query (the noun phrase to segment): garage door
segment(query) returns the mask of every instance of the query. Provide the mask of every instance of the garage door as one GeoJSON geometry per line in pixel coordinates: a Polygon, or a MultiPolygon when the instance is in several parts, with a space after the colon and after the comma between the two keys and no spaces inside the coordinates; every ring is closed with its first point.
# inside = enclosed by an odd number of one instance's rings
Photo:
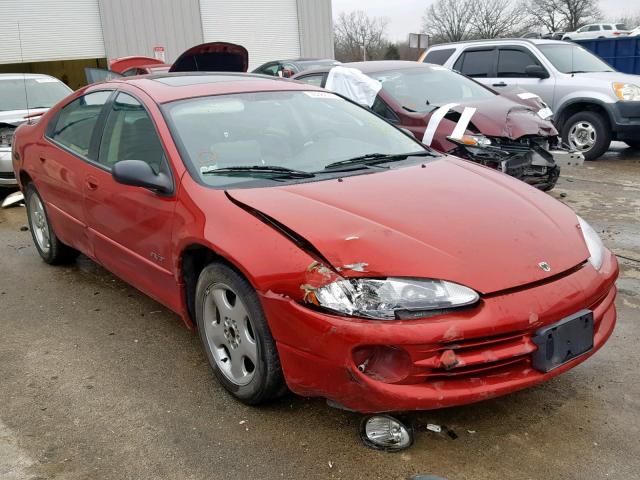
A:
{"type": "Polygon", "coordinates": [[[0,64],[106,57],[104,47],[98,4],[98,0],[0,0],[0,64]]]}
{"type": "Polygon", "coordinates": [[[300,43],[296,0],[201,0],[200,3],[204,41],[226,41],[243,45],[249,51],[249,66],[250,70],[268,61],[300,57],[300,43]]]}

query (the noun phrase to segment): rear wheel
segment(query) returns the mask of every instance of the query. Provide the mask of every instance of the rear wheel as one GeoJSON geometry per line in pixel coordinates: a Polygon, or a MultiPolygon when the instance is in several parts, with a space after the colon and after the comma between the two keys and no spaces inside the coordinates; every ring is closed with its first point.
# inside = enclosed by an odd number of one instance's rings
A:
{"type": "Polygon", "coordinates": [[[255,405],[277,398],[286,392],[286,386],[274,340],[272,336],[256,292],[247,280],[227,265],[220,263],[212,263],[203,270],[199,278],[196,289],[196,317],[199,333],[210,364],[221,384],[233,395],[246,404],[255,405]]]}
{"type": "Polygon", "coordinates": [[[574,149],[582,153],[586,160],[595,160],[601,156],[606,152],[610,145],[612,137],[611,131],[607,122],[600,114],[590,111],[583,111],[575,114],[568,118],[564,123],[562,129],[562,138],[564,142],[574,149]]]}
{"type": "Polygon", "coordinates": [[[26,194],[26,201],[28,221],[33,240],[37,250],[41,257],[46,263],[54,265],[68,263],[72,261],[79,255],[78,251],[62,243],[55,234],[51,225],[42,199],[36,189],[34,185],[31,183],[27,185],[26,194]]]}

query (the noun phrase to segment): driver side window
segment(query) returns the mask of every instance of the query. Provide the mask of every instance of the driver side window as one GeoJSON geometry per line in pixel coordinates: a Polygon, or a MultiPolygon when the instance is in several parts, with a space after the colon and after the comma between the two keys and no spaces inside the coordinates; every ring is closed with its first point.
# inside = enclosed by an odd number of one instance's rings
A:
{"type": "Polygon", "coordinates": [[[149,164],[155,173],[159,173],[164,159],[164,151],[152,120],[147,111],[139,101],[130,95],[120,92],[115,99],[105,125],[103,136],[100,146],[98,162],[110,169],[117,162],[123,160],[141,160],[149,164]]]}

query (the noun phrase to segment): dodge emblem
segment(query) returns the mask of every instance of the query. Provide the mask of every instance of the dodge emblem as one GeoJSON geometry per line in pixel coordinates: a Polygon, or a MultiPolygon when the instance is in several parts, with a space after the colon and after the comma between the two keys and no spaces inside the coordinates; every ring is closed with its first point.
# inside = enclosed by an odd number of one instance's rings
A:
{"type": "Polygon", "coordinates": [[[548,263],[543,261],[544,262],[540,262],[538,265],[543,271],[547,272],[551,271],[551,267],[548,263]]]}

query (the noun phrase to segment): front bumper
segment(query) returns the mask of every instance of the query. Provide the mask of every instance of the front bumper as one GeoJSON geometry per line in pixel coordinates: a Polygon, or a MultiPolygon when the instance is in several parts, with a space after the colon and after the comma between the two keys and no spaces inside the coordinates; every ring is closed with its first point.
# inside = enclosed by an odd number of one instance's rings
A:
{"type": "Polygon", "coordinates": [[[640,101],[619,101],[615,103],[607,105],[612,123],[612,129],[617,140],[633,140],[637,141],[640,137],[640,101]]]}
{"type": "MultiPolygon", "coordinates": [[[[603,346],[613,331],[616,319],[614,282],[619,272],[615,256],[608,254],[599,273],[587,264],[550,282],[511,290],[505,293],[483,296],[480,305],[472,309],[425,319],[392,322],[349,319],[311,310],[289,299],[272,293],[261,294],[261,300],[276,342],[287,384],[292,391],[303,396],[321,396],[347,409],[366,413],[433,409],[470,403],[510,393],[545,381],[581,363],[603,346]],[[593,350],[547,373],[532,369],[531,353],[537,348],[532,340],[533,333],[540,328],[554,323],[584,308],[592,309],[594,313],[595,336],[593,350]],[[354,350],[364,346],[391,346],[409,353],[411,375],[393,383],[360,372],[353,357],[354,350]]],[[[393,370],[396,366],[391,362],[388,369],[393,370]]]]}
{"type": "Polygon", "coordinates": [[[17,184],[13,168],[11,154],[11,148],[6,148],[2,147],[0,150],[0,186],[16,186],[17,184]]]}

